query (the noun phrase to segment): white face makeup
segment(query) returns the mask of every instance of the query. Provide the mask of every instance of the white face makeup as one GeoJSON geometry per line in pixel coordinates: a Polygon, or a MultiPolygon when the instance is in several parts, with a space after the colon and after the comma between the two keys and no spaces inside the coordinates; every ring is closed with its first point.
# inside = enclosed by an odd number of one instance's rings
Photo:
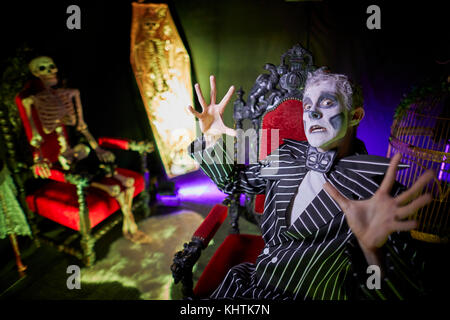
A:
{"type": "Polygon", "coordinates": [[[335,81],[331,80],[326,80],[310,86],[305,90],[303,100],[303,106],[304,110],[303,117],[305,134],[310,145],[324,151],[328,150],[337,146],[339,142],[346,134],[348,126],[348,113],[341,96],[337,90],[335,81]]]}

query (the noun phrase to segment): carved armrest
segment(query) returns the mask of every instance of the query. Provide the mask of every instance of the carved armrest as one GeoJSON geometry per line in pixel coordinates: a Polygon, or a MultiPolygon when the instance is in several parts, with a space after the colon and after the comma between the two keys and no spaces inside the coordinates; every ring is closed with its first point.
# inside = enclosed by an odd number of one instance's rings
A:
{"type": "Polygon", "coordinates": [[[106,148],[118,149],[135,151],[139,153],[150,153],[154,151],[154,145],[152,142],[144,141],[137,141],[126,139],[118,138],[104,137],[100,137],[98,140],[99,146],[106,148]]]}
{"type": "Polygon", "coordinates": [[[193,267],[200,257],[201,255],[201,251],[206,248],[213,237],[227,216],[228,211],[228,207],[217,203],[211,210],[205,219],[195,232],[190,242],[184,244],[184,249],[175,254],[171,268],[172,273],[175,283],[182,282],[182,292],[184,297],[193,297],[193,285],[192,274],[193,267]]]}

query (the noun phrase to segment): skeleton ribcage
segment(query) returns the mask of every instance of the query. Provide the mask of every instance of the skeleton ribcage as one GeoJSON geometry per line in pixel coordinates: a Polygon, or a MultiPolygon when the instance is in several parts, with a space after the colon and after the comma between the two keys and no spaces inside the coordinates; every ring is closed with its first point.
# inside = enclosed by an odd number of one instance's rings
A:
{"type": "Polygon", "coordinates": [[[76,115],[73,101],[71,91],[64,89],[56,89],[58,90],[45,91],[35,95],[34,103],[38,113],[44,132],[49,133],[54,131],[56,127],[62,124],[69,125],[76,125],[76,115]]]}

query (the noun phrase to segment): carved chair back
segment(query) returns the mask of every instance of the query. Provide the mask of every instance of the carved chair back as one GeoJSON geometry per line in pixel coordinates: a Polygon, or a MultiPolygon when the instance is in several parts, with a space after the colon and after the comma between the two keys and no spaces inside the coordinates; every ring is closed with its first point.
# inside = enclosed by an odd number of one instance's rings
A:
{"type": "MultiPolygon", "coordinates": [[[[237,93],[237,98],[234,102],[234,112],[235,128],[244,130],[244,121],[249,120],[252,130],[256,131],[255,139],[249,142],[248,159],[252,159],[252,154],[259,162],[282,144],[284,139],[292,139],[302,141],[306,140],[303,128],[303,119],[302,100],[304,87],[308,73],[315,70],[312,55],[304,48],[300,44],[296,44],[281,56],[281,60],[278,66],[268,63],[264,67],[269,73],[259,75],[248,95],[247,102],[243,98],[244,92],[241,88],[237,93]]],[[[265,196],[261,195],[254,196],[246,194],[242,195],[245,205],[241,206],[241,194],[232,194],[229,212],[234,232],[239,232],[237,219],[242,215],[251,222],[258,224],[263,211],[265,196]]],[[[235,150],[236,158],[238,153],[245,149],[245,139],[236,138],[235,143],[235,150]]]]}

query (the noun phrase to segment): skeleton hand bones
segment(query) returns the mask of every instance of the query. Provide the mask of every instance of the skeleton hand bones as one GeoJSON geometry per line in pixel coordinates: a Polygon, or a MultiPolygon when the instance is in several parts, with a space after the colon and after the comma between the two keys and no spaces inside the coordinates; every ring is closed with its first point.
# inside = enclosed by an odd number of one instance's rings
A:
{"type": "Polygon", "coordinates": [[[46,179],[50,177],[51,175],[50,166],[51,168],[51,163],[46,159],[36,154],[34,157],[34,163],[31,168],[34,176],[37,178],[40,177],[46,179]]]}
{"type": "Polygon", "coordinates": [[[97,147],[95,150],[97,156],[101,162],[114,162],[115,158],[115,156],[112,152],[105,150],[100,147],[97,147]]]}

